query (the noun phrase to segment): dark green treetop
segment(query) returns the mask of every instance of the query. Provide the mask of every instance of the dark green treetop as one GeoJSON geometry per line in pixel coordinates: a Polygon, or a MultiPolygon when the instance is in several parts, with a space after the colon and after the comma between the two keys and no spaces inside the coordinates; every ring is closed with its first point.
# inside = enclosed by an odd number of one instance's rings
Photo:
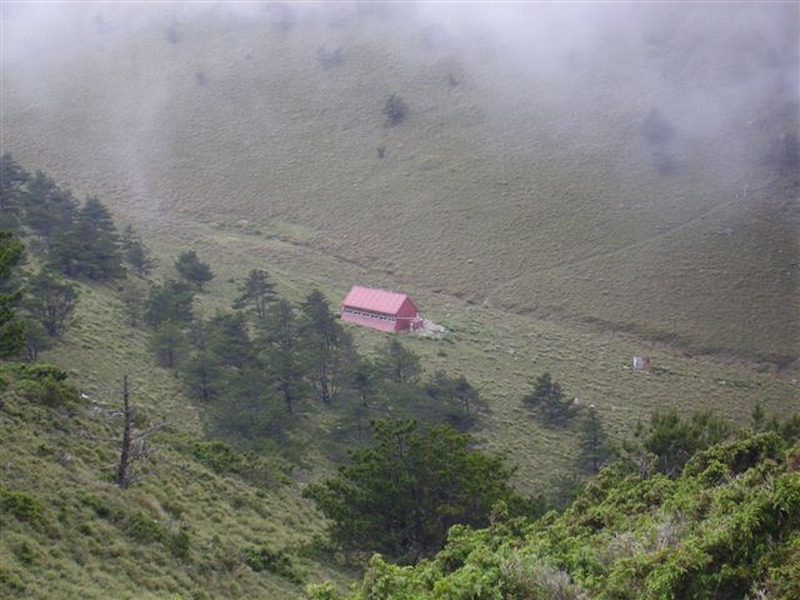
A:
{"type": "Polygon", "coordinates": [[[24,245],[9,232],[0,231],[0,359],[15,356],[24,348],[25,338],[25,324],[17,318],[15,307],[21,298],[21,294],[12,278],[15,267],[22,261],[24,254],[24,245]]]}
{"type": "Polygon", "coordinates": [[[199,290],[203,289],[204,284],[212,280],[214,275],[208,263],[201,261],[195,250],[190,250],[180,254],[174,265],[180,276],[186,281],[194,285],[199,290]]]}
{"type": "Polygon", "coordinates": [[[379,421],[372,423],[376,442],[372,448],[352,452],[350,465],[340,468],[338,476],[309,485],[305,493],[332,522],[330,530],[331,539],[346,549],[382,553],[402,562],[411,561],[431,555],[443,546],[449,528],[457,522],[478,527],[487,525],[493,505],[501,500],[508,500],[514,497],[508,482],[513,471],[500,456],[487,454],[474,449],[472,438],[442,423],[423,430],[413,421],[379,421]]]}
{"type": "Polygon", "coordinates": [[[239,290],[240,294],[234,302],[232,307],[236,309],[251,308],[257,319],[264,319],[266,316],[267,305],[276,299],[276,294],[274,290],[274,285],[269,279],[269,275],[267,271],[263,269],[253,269],[249,273],[246,279],[239,290]]]}
{"type": "Polygon", "coordinates": [[[100,200],[94,197],[88,197],[84,205],[78,210],[73,226],[69,229],[54,237],[50,244],[51,262],[58,265],[64,274],[73,277],[83,276],[95,280],[123,279],[126,274],[124,268],[120,237],[110,211],[100,200]]]}

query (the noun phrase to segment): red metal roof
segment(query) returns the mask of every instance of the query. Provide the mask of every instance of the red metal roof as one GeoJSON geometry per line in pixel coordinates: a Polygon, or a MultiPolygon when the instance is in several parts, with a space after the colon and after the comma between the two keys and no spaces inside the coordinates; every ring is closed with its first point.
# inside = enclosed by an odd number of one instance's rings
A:
{"type": "Polygon", "coordinates": [[[343,302],[344,306],[388,314],[397,314],[403,304],[409,297],[405,294],[379,289],[369,288],[356,285],[350,291],[343,302]]]}

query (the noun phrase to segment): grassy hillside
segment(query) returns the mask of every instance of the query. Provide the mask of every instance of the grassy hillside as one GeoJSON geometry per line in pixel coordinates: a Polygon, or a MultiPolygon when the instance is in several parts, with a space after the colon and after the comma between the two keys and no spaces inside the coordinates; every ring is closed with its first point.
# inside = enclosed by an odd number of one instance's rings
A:
{"type": "Polygon", "coordinates": [[[520,14],[490,13],[478,27],[479,16],[403,6],[377,7],[340,5],[315,9],[292,5],[131,8],[66,8],[59,24],[9,9],[5,13],[3,144],[24,160],[36,159],[75,186],[101,192],[131,219],[158,226],[155,236],[176,239],[186,221],[232,225],[244,220],[264,230],[289,230],[295,242],[364,267],[368,282],[383,277],[394,287],[428,290],[532,316],[590,322],[694,349],[764,358],[785,366],[798,358],[797,138],[786,138],[797,131],[797,7],[777,4],[766,7],[628,7],[622,8],[526,7],[520,14]],[[410,107],[407,122],[389,128],[380,110],[390,93],[398,93],[410,107]],[[653,109],[663,120],[663,134],[646,136],[642,126],[653,109]],[[320,49],[340,51],[340,63],[325,65],[317,57],[320,49]]]}
{"type": "Polygon", "coordinates": [[[307,583],[342,574],[308,557],[313,538],[322,532],[322,523],[301,495],[290,465],[276,457],[240,455],[205,441],[200,416],[183,395],[178,380],[166,371],[153,368],[145,349],[145,332],[123,328],[121,310],[113,290],[103,286],[82,286],[77,321],[64,342],[43,358],[69,368],[68,384],[76,386],[75,396],[59,401],[40,396],[8,363],[0,367],[8,385],[2,392],[0,474],[0,596],[12,598],[139,598],[298,597],[307,583]],[[149,459],[135,464],[142,477],[126,491],[114,485],[122,432],[122,374],[129,373],[137,433],[166,424],[146,437],[149,459]]]}
{"type": "MultiPolygon", "coordinates": [[[[199,315],[231,306],[238,283],[252,268],[268,268],[281,294],[295,302],[319,287],[335,306],[354,282],[408,291],[427,316],[448,329],[442,338],[403,336],[403,343],[421,356],[425,371],[467,376],[488,403],[478,435],[484,448],[509,454],[520,491],[552,495],[576,462],[576,431],[541,428],[520,403],[535,377],[548,370],[582,404],[594,404],[609,435],[618,443],[655,409],[675,407],[685,414],[704,407],[743,425],[759,401],[768,415],[787,416],[798,410],[800,327],[797,144],[798,7],[789,5],[719,7],[532,5],[519,13],[452,12],[425,5],[42,5],[2,4],[0,145],[29,170],[42,169],[80,195],[95,194],[111,207],[120,226],[130,221],[161,261],[153,279],[171,276],[177,254],[193,248],[217,275],[199,298],[199,315]],[[391,128],[380,110],[392,92],[409,104],[408,120],[391,128]],[[632,355],[651,355],[655,369],[647,375],[630,369],[632,355]]],[[[203,413],[185,397],[178,377],[153,365],[144,330],[127,327],[115,288],[82,284],[77,322],[43,360],[62,366],[87,400],[54,409],[31,400],[15,384],[3,393],[0,492],[2,527],[0,585],[22,597],[290,597],[306,583],[345,575],[309,556],[308,544],[323,527],[300,496],[302,481],[328,471],[319,448],[309,447],[304,471],[291,470],[282,459],[263,456],[250,466],[216,472],[204,453],[203,413]],[[120,494],[111,481],[119,426],[120,378],[128,372],[145,423],[170,422],[152,438],[158,468],[127,494],[120,494]],[[291,561],[289,572],[254,571],[251,564],[260,546],[291,561]]],[[[374,352],[388,336],[352,327],[359,351],[374,352]]],[[[323,430],[335,425],[311,410],[299,416],[323,430]]]]}

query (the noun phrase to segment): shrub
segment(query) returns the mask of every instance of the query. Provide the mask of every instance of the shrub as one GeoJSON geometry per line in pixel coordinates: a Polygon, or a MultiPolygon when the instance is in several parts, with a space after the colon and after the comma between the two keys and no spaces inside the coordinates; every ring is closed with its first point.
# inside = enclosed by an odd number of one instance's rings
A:
{"type": "Polygon", "coordinates": [[[177,558],[184,560],[188,559],[190,550],[191,540],[189,533],[184,529],[182,529],[174,534],[170,535],[168,542],[168,546],[171,553],[177,558]]]}
{"type": "Polygon", "coordinates": [[[405,102],[396,94],[391,94],[386,101],[382,112],[387,118],[388,124],[395,126],[405,121],[408,115],[408,108],[405,102]]]}
{"type": "Polygon", "coordinates": [[[229,444],[219,441],[214,441],[210,442],[197,442],[192,445],[191,449],[191,453],[194,458],[218,474],[233,473],[238,473],[242,471],[243,467],[243,463],[242,456],[233,449],[229,444]]]}
{"type": "Polygon", "coordinates": [[[162,526],[155,520],[144,513],[140,511],[130,516],[125,523],[125,530],[132,538],[140,542],[148,543],[153,542],[162,542],[165,538],[165,532],[162,526]]]}
{"type": "Polygon", "coordinates": [[[285,578],[294,582],[299,583],[300,579],[294,571],[290,558],[282,551],[274,551],[264,546],[257,546],[249,545],[242,548],[242,554],[244,563],[256,572],[267,571],[285,578]]]}
{"type": "Polygon", "coordinates": [[[33,524],[40,522],[43,509],[43,504],[38,498],[27,492],[7,490],[0,488],[0,511],[14,516],[17,520],[33,524]]]}

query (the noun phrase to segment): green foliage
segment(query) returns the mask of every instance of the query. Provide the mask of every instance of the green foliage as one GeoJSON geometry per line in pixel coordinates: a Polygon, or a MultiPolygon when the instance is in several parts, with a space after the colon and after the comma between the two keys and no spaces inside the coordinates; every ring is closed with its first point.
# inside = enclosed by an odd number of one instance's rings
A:
{"type": "Polygon", "coordinates": [[[381,351],[378,363],[382,370],[385,377],[397,383],[404,383],[416,381],[420,371],[420,362],[419,357],[409,350],[404,347],[396,337],[391,337],[381,351]]]}
{"type": "Polygon", "coordinates": [[[79,294],[76,287],[60,278],[55,273],[43,267],[37,274],[30,278],[26,287],[26,297],[23,303],[24,308],[43,325],[49,336],[54,337],[61,337],[68,327],[78,299],[79,294]]]}
{"type": "Polygon", "coordinates": [[[157,364],[164,367],[171,368],[176,368],[183,359],[187,346],[186,337],[179,324],[172,321],[165,321],[160,323],[150,337],[149,342],[149,346],[156,359],[157,364]]]}
{"type": "Polygon", "coordinates": [[[6,152],[0,158],[0,231],[9,232],[19,230],[22,214],[22,188],[30,180],[30,175],[12,158],[11,154],[6,152]]]}
{"type": "Polygon", "coordinates": [[[124,524],[124,528],[128,535],[139,542],[146,543],[153,543],[165,541],[168,537],[165,529],[155,518],[142,511],[136,511],[126,517],[124,524]]]}
{"type": "Polygon", "coordinates": [[[264,269],[253,269],[249,273],[246,279],[239,289],[240,295],[234,300],[233,309],[250,309],[258,319],[264,319],[266,316],[267,305],[276,299],[276,294],[274,290],[274,285],[269,279],[269,273],[264,269]]]}
{"type": "MultiPolygon", "coordinates": [[[[12,276],[17,265],[22,261],[24,254],[24,245],[10,233],[5,231],[0,231],[0,358],[6,358],[18,355],[24,346],[25,326],[17,317],[16,306],[21,297],[21,293],[13,281],[12,276]]],[[[3,169],[7,167],[0,165],[3,169]]]]}
{"type": "Polygon", "coordinates": [[[24,522],[31,524],[36,524],[41,521],[44,507],[40,499],[29,492],[9,490],[0,485],[0,512],[12,516],[18,520],[24,522]]]}
{"type": "Polygon", "coordinates": [[[578,458],[578,465],[581,470],[595,475],[611,458],[611,453],[608,446],[608,442],[601,419],[595,406],[591,405],[585,413],[580,432],[580,452],[578,458]]]}
{"type": "Polygon", "coordinates": [[[471,449],[472,439],[447,425],[436,425],[423,430],[413,421],[383,421],[373,423],[376,444],[371,448],[352,452],[350,465],[341,468],[337,477],[309,485],[305,493],[333,523],[330,530],[331,539],[349,550],[383,552],[399,561],[412,561],[440,550],[450,525],[461,523],[479,526],[487,524],[492,506],[496,501],[510,499],[513,495],[508,484],[512,471],[499,456],[490,455],[471,449]]]}
{"type": "Polygon", "coordinates": [[[173,556],[182,560],[186,560],[190,557],[191,541],[191,537],[188,531],[184,529],[180,529],[180,530],[169,535],[167,541],[168,548],[173,556]]]}
{"type": "Polygon", "coordinates": [[[344,330],[331,311],[327,300],[321,292],[314,290],[305,299],[301,306],[301,320],[300,324],[302,335],[301,351],[309,376],[311,387],[317,399],[325,405],[329,405],[337,395],[346,377],[348,368],[353,362],[355,354],[351,336],[344,330]]]}
{"type": "Polygon", "coordinates": [[[65,235],[72,227],[78,208],[78,203],[70,191],[60,188],[54,180],[41,171],[37,171],[26,183],[22,197],[25,224],[48,244],[57,243],[60,236],[65,235]]]}
{"type": "Polygon", "coordinates": [[[551,375],[546,372],[537,378],[532,391],[522,398],[522,402],[532,410],[537,419],[547,426],[560,427],[564,426],[577,415],[578,409],[570,400],[565,398],[559,383],[551,379],[551,375]]]}
{"type": "Polygon", "coordinates": [[[20,379],[37,381],[50,380],[61,382],[67,380],[67,373],[58,366],[40,363],[35,364],[21,364],[16,367],[16,371],[20,379]]]}
{"type": "Polygon", "coordinates": [[[40,352],[49,349],[53,347],[53,341],[48,334],[47,330],[41,322],[30,319],[24,320],[25,332],[25,356],[28,361],[36,361],[40,352]]]}
{"type": "Polygon", "coordinates": [[[213,441],[209,442],[195,442],[192,446],[192,455],[199,461],[218,473],[237,473],[241,471],[243,467],[243,460],[241,454],[237,452],[227,443],[220,441],[213,441]]]}
{"type": "Polygon", "coordinates": [[[50,262],[55,265],[66,275],[72,277],[85,277],[96,280],[122,279],[126,275],[122,263],[123,258],[118,231],[108,208],[96,197],[88,197],[83,207],[79,209],[71,228],[62,232],[50,242],[50,262]]]}
{"type": "Polygon", "coordinates": [[[153,286],[150,291],[145,307],[144,320],[150,327],[157,327],[165,321],[171,321],[182,324],[189,324],[193,318],[194,293],[190,286],[183,282],[168,280],[162,284],[153,286]]]}
{"type": "Polygon", "coordinates": [[[301,580],[295,571],[290,558],[282,550],[274,551],[265,546],[246,545],[242,549],[243,562],[255,572],[259,572],[266,571],[278,575],[299,584],[301,580]]]}
{"type": "Polygon", "coordinates": [[[259,325],[259,343],[262,347],[261,356],[273,389],[278,393],[288,412],[292,414],[296,402],[305,395],[307,388],[304,365],[299,352],[301,329],[291,304],[287,300],[283,299],[269,306],[264,320],[259,325]]]}
{"type": "Polygon", "coordinates": [[[487,410],[487,406],[480,396],[478,392],[462,374],[457,377],[451,377],[441,370],[437,370],[424,387],[430,404],[435,405],[442,416],[446,420],[458,429],[463,431],[476,424],[478,412],[487,410]]]}
{"type": "Polygon", "coordinates": [[[139,277],[148,277],[158,262],[153,255],[151,250],[147,247],[133,228],[132,224],[128,224],[123,233],[121,244],[122,251],[126,262],[131,266],[133,270],[139,277]]]}
{"type": "Polygon", "coordinates": [[[146,293],[142,286],[132,280],[128,280],[121,289],[120,294],[120,299],[123,304],[127,318],[127,322],[130,327],[138,327],[144,317],[146,293]]]}
{"type": "Polygon", "coordinates": [[[678,475],[687,461],[695,452],[720,442],[728,436],[731,428],[729,424],[714,417],[710,411],[694,413],[688,421],[683,420],[676,410],[663,411],[655,411],[651,417],[649,429],[643,443],[643,448],[657,457],[656,467],[658,472],[671,476],[678,475]]]}
{"type": "MultiPolygon", "coordinates": [[[[694,455],[678,478],[629,476],[621,464],[604,469],[563,514],[552,512],[535,521],[496,519],[488,529],[473,530],[460,526],[451,527],[446,546],[432,558],[409,568],[392,565],[375,555],[362,579],[346,597],[350,600],[462,598],[500,600],[530,598],[619,600],[625,598],[743,598],[762,591],[765,597],[795,597],[798,588],[800,541],[800,474],[790,457],[800,454],[800,447],[787,448],[787,441],[772,431],[714,445],[694,455]]],[[[337,598],[331,587],[310,588],[309,598],[337,598]]]]}
{"type": "Polygon", "coordinates": [[[214,276],[209,264],[200,260],[195,250],[189,250],[180,254],[174,265],[180,276],[187,282],[193,285],[199,290],[203,289],[204,284],[212,280],[214,276]]]}
{"type": "Polygon", "coordinates": [[[16,367],[16,372],[18,380],[17,386],[24,397],[31,401],[53,407],[60,407],[74,405],[78,400],[78,392],[73,386],[66,382],[67,375],[65,371],[56,366],[39,363],[32,364],[21,364],[16,367]]]}
{"type": "Polygon", "coordinates": [[[255,348],[249,336],[247,324],[242,314],[236,314],[217,312],[205,325],[205,331],[196,333],[205,336],[205,346],[212,355],[216,358],[217,364],[223,367],[232,367],[240,369],[253,363],[255,359],[255,348]]]}

